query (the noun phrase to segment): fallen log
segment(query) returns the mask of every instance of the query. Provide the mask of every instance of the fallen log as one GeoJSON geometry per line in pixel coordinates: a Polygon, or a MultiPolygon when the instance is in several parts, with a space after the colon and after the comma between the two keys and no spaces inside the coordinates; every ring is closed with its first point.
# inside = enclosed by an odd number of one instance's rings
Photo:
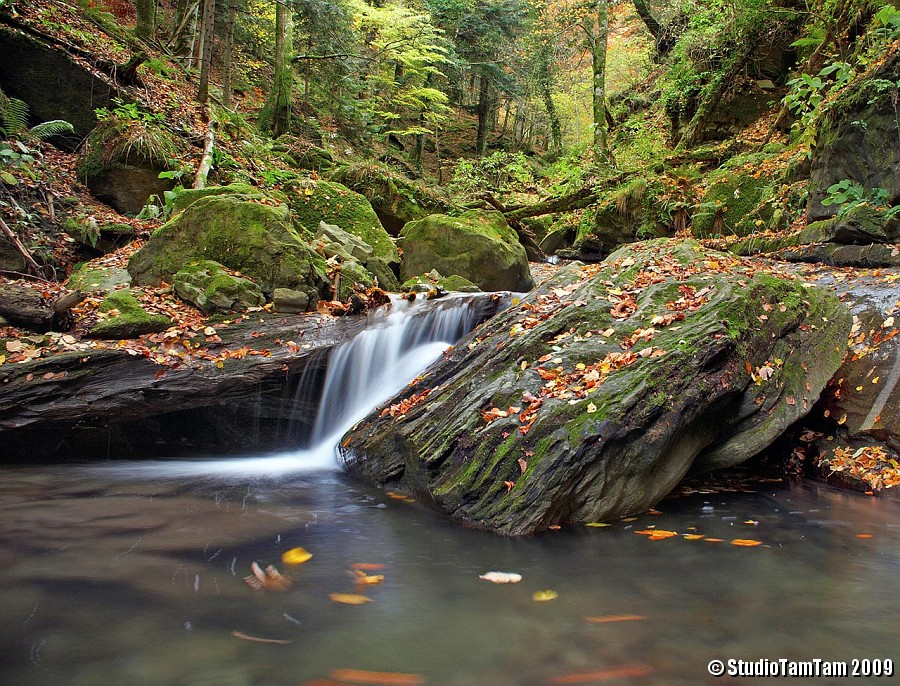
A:
{"type": "Polygon", "coordinates": [[[69,311],[86,297],[79,291],[74,291],[55,298],[45,296],[42,292],[29,287],[15,284],[0,285],[0,315],[16,326],[39,332],[45,332],[50,330],[67,331],[74,325],[69,311]]]}

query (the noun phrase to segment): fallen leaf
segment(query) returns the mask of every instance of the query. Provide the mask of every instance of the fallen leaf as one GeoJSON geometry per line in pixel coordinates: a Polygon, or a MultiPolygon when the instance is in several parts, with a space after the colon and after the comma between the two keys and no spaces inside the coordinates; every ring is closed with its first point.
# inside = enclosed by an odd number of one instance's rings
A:
{"type": "Polygon", "coordinates": [[[287,551],[282,554],[282,562],[291,565],[298,565],[304,563],[314,556],[305,549],[301,547],[296,547],[287,551]]]}
{"type": "Polygon", "coordinates": [[[361,605],[367,603],[372,602],[372,599],[362,594],[338,593],[330,593],[329,597],[332,601],[343,604],[354,605],[361,605]]]}
{"type": "Polygon", "coordinates": [[[255,560],[251,565],[251,569],[252,575],[248,576],[243,579],[250,587],[257,590],[286,591],[291,587],[292,583],[290,579],[282,575],[273,565],[269,565],[263,570],[255,560]]]}
{"type": "Polygon", "coordinates": [[[602,528],[603,527],[610,527],[611,525],[612,524],[601,522],[590,522],[585,524],[585,526],[592,527],[602,528]]]}
{"type": "Polygon", "coordinates": [[[330,677],[339,681],[360,684],[383,686],[417,686],[425,683],[425,679],[421,675],[413,674],[367,671],[351,669],[339,669],[331,672],[330,677]]]}
{"type": "Polygon", "coordinates": [[[699,534],[687,534],[682,537],[686,540],[699,540],[704,538],[704,536],[699,534]]]}
{"type": "Polygon", "coordinates": [[[549,590],[538,591],[533,594],[533,600],[537,602],[544,602],[553,600],[557,598],[558,594],[556,591],[547,589],[549,590]]]}
{"type": "Polygon", "coordinates": [[[368,575],[361,570],[355,569],[351,571],[357,584],[372,585],[380,583],[384,580],[384,575],[368,575]]]}
{"type": "Polygon", "coordinates": [[[733,539],[731,542],[732,545],[743,547],[753,547],[757,546],[762,545],[762,542],[757,540],[751,539],[733,539]]]}
{"type": "Polygon", "coordinates": [[[248,641],[266,644],[281,645],[287,645],[292,643],[294,641],[281,639],[271,639],[252,636],[239,631],[232,631],[231,635],[237,638],[248,641]]]}
{"type": "Polygon", "coordinates": [[[641,621],[646,619],[646,616],[629,614],[623,614],[621,615],[591,616],[586,618],[586,620],[592,623],[609,623],[625,621],[641,621]]]}
{"type": "Polygon", "coordinates": [[[704,539],[705,541],[710,542],[724,542],[724,539],[718,538],[709,537],[704,539]]]}
{"type": "Polygon", "coordinates": [[[500,572],[496,571],[492,571],[479,576],[479,579],[498,584],[519,583],[522,579],[522,575],[515,573],[500,572]]]}
{"type": "Polygon", "coordinates": [[[856,537],[862,539],[868,539],[873,538],[873,534],[868,534],[862,533],[864,534],[857,534],[856,537]]]}
{"type": "Polygon", "coordinates": [[[382,563],[354,563],[350,566],[356,570],[360,570],[371,571],[384,569],[385,565],[382,563]]]}

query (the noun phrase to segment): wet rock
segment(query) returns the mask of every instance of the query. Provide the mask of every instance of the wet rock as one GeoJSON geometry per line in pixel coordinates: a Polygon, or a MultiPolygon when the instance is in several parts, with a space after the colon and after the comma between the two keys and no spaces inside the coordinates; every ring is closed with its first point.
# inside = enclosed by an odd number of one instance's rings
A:
{"type": "Polygon", "coordinates": [[[284,288],[275,288],[273,295],[274,310],[277,312],[290,313],[301,313],[307,311],[309,304],[309,299],[305,292],[284,288]]]}
{"type": "Polygon", "coordinates": [[[444,274],[456,274],[476,284],[481,290],[490,291],[508,290],[520,292],[528,290],[534,286],[530,273],[526,254],[515,233],[508,225],[502,214],[496,211],[470,210],[459,216],[432,215],[422,220],[408,223],[400,234],[404,253],[400,277],[404,281],[434,270],[444,274]]]}
{"type": "Polygon", "coordinates": [[[100,318],[90,329],[87,335],[94,338],[115,339],[127,339],[136,338],[142,335],[164,331],[172,324],[171,320],[163,315],[155,315],[148,312],[142,307],[130,290],[114,291],[105,297],[100,306],[98,314],[100,318]]]}
{"type": "Polygon", "coordinates": [[[402,414],[376,411],[346,435],[340,447],[346,470],[371,484],[407,490],[462,522],[508,534],[526,534],[557,524],[599,521],[644,510],[666,495],[690,469],[707,470],[738,464],[763,449],[810,409],[843,357],[851,315],[832,294],[734,262],[734,257],[702,249],[693,241],[655,241],[623,247],[599,266],[569,266],[526,296],[521,304],[490,320],[458,344],[419,381],[383,406],[405,408],[402,414]]]}
{"type": "Polygon", "coordinates": [[[73,290],[101,292],[109,292],[121,287],[131,286],[132,278],[126,269],[121,268],[97,266],[89,264],[84,264],[75,268],[65,283],[66,288],[73,290]]]}

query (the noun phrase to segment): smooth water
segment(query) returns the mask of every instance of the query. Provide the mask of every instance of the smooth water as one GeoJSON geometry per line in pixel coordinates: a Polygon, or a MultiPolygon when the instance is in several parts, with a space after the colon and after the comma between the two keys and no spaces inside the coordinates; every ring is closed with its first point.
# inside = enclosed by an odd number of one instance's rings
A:
{"type": "MultiPolygon", "coordinates": [[[[898,504],[804,483],[768,487],[759,493],[698,494],[662,502],[659,513],[603,528],[578,527],[524,539],[509,539],[452,525],[433,511],[352,482],[338,472],[309,473],[269,480],[240,477],[204,480],[142,475],[113,465],[4,471],[0,493],[0,685],[37,686],[124,684],[131,686],[259,686],[313,683],[342,668],[420,674],[428,684],[455,686],[575,683],[701,684],[750,682],[708,677],[705,666],[712,659],[806,659],[899,658],[900,614],[894,589],[900,568],[900,508],[898,504]],[[253,561],[275,564],[294,579],[287,592],[254,591],[242,581],[253,561]],[[383,583],[358,590],[349,571],[354,563],[382,563],[383,583]],[[726,539],[724,544],[676,537],[654,542],[634,532],[647,526],[726,539]],[[298,545],[314,553],[311,561],[291,569],[281,564],[281,553],[298,545]],[[492,569],[522,574],[520,584],[494,585],[478,578],[492,569]],[[364,592],[372,602],[356,606],[333,603],[328,594],[364,592]],[[646,619],[594,623],[585,618],[635,614],[646,619]],[[735,538],[761,539],[763,546],[742,549],[727,542],[735,538]],[[252,642],[232,635],[235,631],[254,637],[291,641],[282,645],[252,642]],[[535,603],[533,592],[554,589],[558,599],[535,603]],[[588,681],[551,681],[571,674],[600,676],[588,681]],[[621,668],[636,676],[613,680],[621,668]]],[[[821,678],[807,683],[846,683],[821,678]]]]}
{"type": "MultiPolygon", "coordinates": [[[[270,457],[4,469],[0,484],[0,686],[282,686],[334,686],[347,669],[419,675],[425,683],[440,686],[526,686],[551,683],[732,684],[747,681],[707,676],[710,659],[899,659],[900,613],[893,591],[900,569],[900,504],[804,484],[771,486],[755,493],[700,493],[663,502],[658,513],[600,528],[577,527],[526,539],[508,539],[454,525],[417,503],[358,484],[336,471],[335,444],[343,431],[410,380],[473,324],[466,308],[453,306],[416,320],[404,306],[373,318],[373,327],[332,354],[312,449],[270,457]],[[293,579],[285,592],[252,590],[243,580],[255,562],[275,565],[293,579]],[[379,565],[384,582],[360,588],[354,581],[353,564],[379,565]],[[495,585],[478,578],[488,571],[516,572],[524,577],[519,584],[495,585]],[[314,556],[297,568],[282,564],[282,553],[300,545],[314,556]],[[365,594],[371,601],[357,606],[334,602],[331,593],[365,594]],[[653,527],[681,534],[655,542],[634,532],[653,527]],[[557,599],[536,603],[534,592],[555,590],[557,599]],[[764,545],[736,548],[732,539],[756,539],[764,545]],[[684,539],[684,534],[701,534],[724,542],[684,539]]],[[[411,683],[410,677],[380,675],[367,683],[411,683]]],[[[817,679],[808,683],[845,683],[845,679],[817,679]]]]}

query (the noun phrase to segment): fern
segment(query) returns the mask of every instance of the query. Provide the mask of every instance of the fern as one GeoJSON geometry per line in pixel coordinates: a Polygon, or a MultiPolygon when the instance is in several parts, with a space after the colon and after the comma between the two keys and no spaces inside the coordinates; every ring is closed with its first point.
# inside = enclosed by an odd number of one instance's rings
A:
{"type": "Polygon", "coordinates": [[[74,133],[74,128],[72,124],[63,120],[50,120],[52,121],[43,122],[29,129],[23,137],[28,140],[46,140],[54,136],[74,133]]]}
{"type": "Polygon", "coordinates": [[[21,136],[28,131],[28,104],[17,98],[7,97],[2,103],[2,107],[0,107],[0,116],[4,122],[4,126],[8,137],[12,138],[21,136]]]}

